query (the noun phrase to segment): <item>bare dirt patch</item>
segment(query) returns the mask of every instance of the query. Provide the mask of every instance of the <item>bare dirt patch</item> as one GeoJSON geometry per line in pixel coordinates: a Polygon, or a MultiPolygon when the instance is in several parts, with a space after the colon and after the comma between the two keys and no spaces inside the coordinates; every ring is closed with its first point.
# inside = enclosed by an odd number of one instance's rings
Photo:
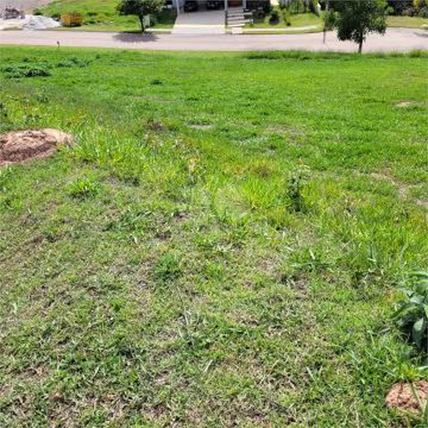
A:
{"type": "Polygon", "coordinates": [[[193,129],[198,130],[208,130],[213,129],[214,126],[211,124],[189,124],[188,126],[193,129]]]}
{"type": "Polygon", "coordinates": [[[425,200],[417,199],[416,202],[418,205],[427,209],[428,209],[428,200],[425,200]]]}
{"type": "Polygon", "coordinates": [[[423,103],[418,102],[414,101],[402,101],[398,103],[397,102],[396,107],[401,108],[408,108],[416,106],[423,106],[423,103]]]}
{"type": "Polygon", "coordinates": [[[403,101],[396,104],[396,106],[400,108],[405,108],[410,106],[414,104],[413,103],[412,101],[403,101]]]}
{"type": "Polygon", "coordinates": [[[421,410],[420,407],[424,408],[428,395],[428,381],[419,381],[414,383],[414,388],[419,397],[419,399],[415,396],[409,383],[399,382],[393,385],[389,391],[385,400],[386,405],[388,408],[415,413],[417,413],[421,410]]]}
{"type": "Polygon", "coordinates": [[[34,159],[44,158],[53,155],[59,146],[70,146],[74,143],[72,138],[68,133],[53,129],[45,129],[41,130],[29,130],[5,133],[0,135],[0,166],[5,165],[24,162],[34,159]]]}

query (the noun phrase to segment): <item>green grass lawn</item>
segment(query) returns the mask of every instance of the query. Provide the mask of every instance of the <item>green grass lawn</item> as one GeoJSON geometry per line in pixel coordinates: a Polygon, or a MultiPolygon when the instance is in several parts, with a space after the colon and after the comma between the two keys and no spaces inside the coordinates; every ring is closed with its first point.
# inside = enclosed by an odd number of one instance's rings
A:
{"type": "Polygon", "coordinates": [[[428,19],[418,17],[398,16],[389,16],[387,20],[388,26],[391,27],[414,28],[419,28],[424,25],[428,25],[428,19]]]}
{"type": "MultiPolygon", "coordinates": [[[[317,25],[322,29],[322,19],[316,15],[311,13],[302,13],[289,15],[291,25],[287,26],[283,18],[280,7],[274,7],[273,10],[278,10],[280,19],[277,24],[271,24],[269,21],[270,15],[266,16],[263,22],[256,22],[253,24],[248,24],[245,28],[256,28],[277,29],[287,28],[291,30],[298,27],[303,27],[317,25]]],[[[389,27],[415,28],[419,28],[423,25],[428,25],[428,20],[426,19],[417,17],[395,16],[389,16],[387,21],[389,27]]]]}
{"type": "Polygon", "coordinates": [[[283,18],[280,7],[274,7],[273,10],[278,10],[280,19],[277,24],[271,24],[269,21],[270,15],[266,16],[263,22],[256,22],[252,24],[248,24],[246,28],[267,28],[271,29],[276,28],[287,28],[291,30],[294,27],[303,27],[317,25],[322,25],[322,19],[316,15],[311,13],[307,13],[293,14],[289,15],[290,23],[288,27],[283,18]]]}
{"type": "Polygon", "coordinates": [[[64,427],[368,427],[425,426],[424,422],[388,411],[383,404],[387,390],[396,380],[427,377],[419,368],[425,359],[403,340],[390,319],[408,273],[427,264],[426,56],[281,53],[215,54],[2,47],[1,131],[54,127],[74,134],[77,146],[59,152],[55,157],[0,169],[0,250],[1,280],[0,427],[64,427]],[[48,69],[50,77],[9,79],[5,67],[37,67],[48,69]]]}
{"type": "MultiPolygon", "coordinates": [[[[84,18],[82,27],[67,28],[63,28],[64,30],[103,31],[136,31],[140,30],[140,24],[137,16],[121,16],[115,11],[119,0],[57,0],[52,3],[38,9],[46,16],[58,16],[67,13],[77,12],[83,14],[84,18]]],[[[175,21],[175,17],[170,10],[164,10],[156,19],[156,24],[151,28],[172,28],[175,21]]]]}

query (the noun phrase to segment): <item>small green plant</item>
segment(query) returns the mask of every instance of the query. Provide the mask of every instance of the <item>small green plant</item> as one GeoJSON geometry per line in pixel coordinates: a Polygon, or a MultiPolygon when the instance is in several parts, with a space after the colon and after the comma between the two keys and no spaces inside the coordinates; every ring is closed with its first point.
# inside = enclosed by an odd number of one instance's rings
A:
{"type": "Polygon", "coordinates": [[[155,274],[156,278],[163,282],[171,281],[179,277],[182,271],[180,261],[178,257],[175,253],[171,253],[169,252],[160,257],[155,266],[155,274]]]}
{"type": "Polygon", "coordinates": [[[303,170],[299,170],[290,177],[288,181],[287,188],[287,195],[290,203],[290,207],[293,211],[298,212],[303,211],[304,207],[304,198],[302,192],[303,186],[306,180],[306,172],[303,170]]]}
{"type": "Polygon", "coordinates": [[[0,119],[4,124],[8,119],[8,111],[5,105],[1,102],[0,103],[0,119]]]}
{"type": "Polygon", "coordinates": [[[428,304],[428,272],[422,271],[413,273],[413,275],[416,279],[416,285],[415,289],[403,289],[405,299],[399,302],[399,309],[394,313],[393,318],[397,324],[406,334],[419,349],[427,350],[428,304]]]}
{"type": "Polygon", "coordinates": [[[12,171],[10,167],[8,167],[0,169],[0,192],[5,192],[8,188],[8,183],[12,175],[12,171]]]}
{"type": "Polygon", "coordinates": [[[74,181],[68,184],[67,189],[68,194],[72,197],[82,199],[87,197],[94,196],[98,194],[100,190],[100,186],[97,182],[90,178],[79,178],[74,181]]]}

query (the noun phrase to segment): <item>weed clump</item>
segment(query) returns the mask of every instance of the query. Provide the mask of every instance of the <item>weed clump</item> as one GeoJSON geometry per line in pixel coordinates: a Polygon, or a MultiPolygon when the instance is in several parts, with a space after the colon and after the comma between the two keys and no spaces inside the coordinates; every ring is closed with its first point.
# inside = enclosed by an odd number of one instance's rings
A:
{"type": "Polygon", "coordinates": [[[180,261],[177,255],[170,252],[163,255],[157,262],[154,269],[154,273],[156,278],[162,282],[168,282],[178,278],[182,274],[182,269],[180,261]]]}
{"type": "Polygon", "coordinates": [[[56,65],[57,68],[75,68],[73,67],[83,68],[87,67],[91,64],[89,60],[84,60],[80,59],[77,57],[71,57],[70,59],[66,60],[59,61],[56,65]]]}
{"type": "Polygon", "coordinates": [[[77,199],[82,199],[95,196],[100,192],[101,188],[98,182],[91,178],[85,178],[78,178],[74,181],[68,184],[66,188],[67,191],[70,196],[77,199]]]}
{"type": "Polygon", "coordinates": [[[302,191],[307,178],[305,171],[299,171],[292,175],[289,179],[287,185],[287,194],[291,210],[295,212],[299,212],[304,211],[305,204],[304,203],[304,197],[302,191]]]}
{"type": "Polygon", "coordinates": [[[45,66],[36,66],[38,65],[33,66],[24,64],[26,65],[10,66],[4,67],[1,71],[5,73],[7,78],[11,79],[18,78],[44,77],[52,76],[50,70],[45,66]]]}
{"type": "Polygon", "coordinates": [[[396,323],[406,335],[410,341],[414,343],[420,350],[427,350],[428,344],[427,336],[428,316],[428,272],[421,271],[414,274],[416,278],[416,285],[415,289],[407,289],[403,290],[404,294],[404,299],[399,302],[399,308],[395,313],[393,317],[396,323]]]}

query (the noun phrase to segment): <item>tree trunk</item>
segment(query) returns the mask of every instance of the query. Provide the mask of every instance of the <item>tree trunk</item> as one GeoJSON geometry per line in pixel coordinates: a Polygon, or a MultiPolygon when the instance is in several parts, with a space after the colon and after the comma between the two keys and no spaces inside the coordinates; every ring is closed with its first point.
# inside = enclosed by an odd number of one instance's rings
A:
{"type": "Polygon", "coordinates": [[[364,40],[364,32],[362,28],[360,28],[359,31],[359,38],[358,36],[359,42],[358,53],[362,53],[362,49],[364,40]]]}
{"type": "Polygon", "coordinates": [[[145,31],[144,21],[144,17],[140,15],[138,17],[140,22],[141,28],[141,32],[144,33],[145,31]]]}

